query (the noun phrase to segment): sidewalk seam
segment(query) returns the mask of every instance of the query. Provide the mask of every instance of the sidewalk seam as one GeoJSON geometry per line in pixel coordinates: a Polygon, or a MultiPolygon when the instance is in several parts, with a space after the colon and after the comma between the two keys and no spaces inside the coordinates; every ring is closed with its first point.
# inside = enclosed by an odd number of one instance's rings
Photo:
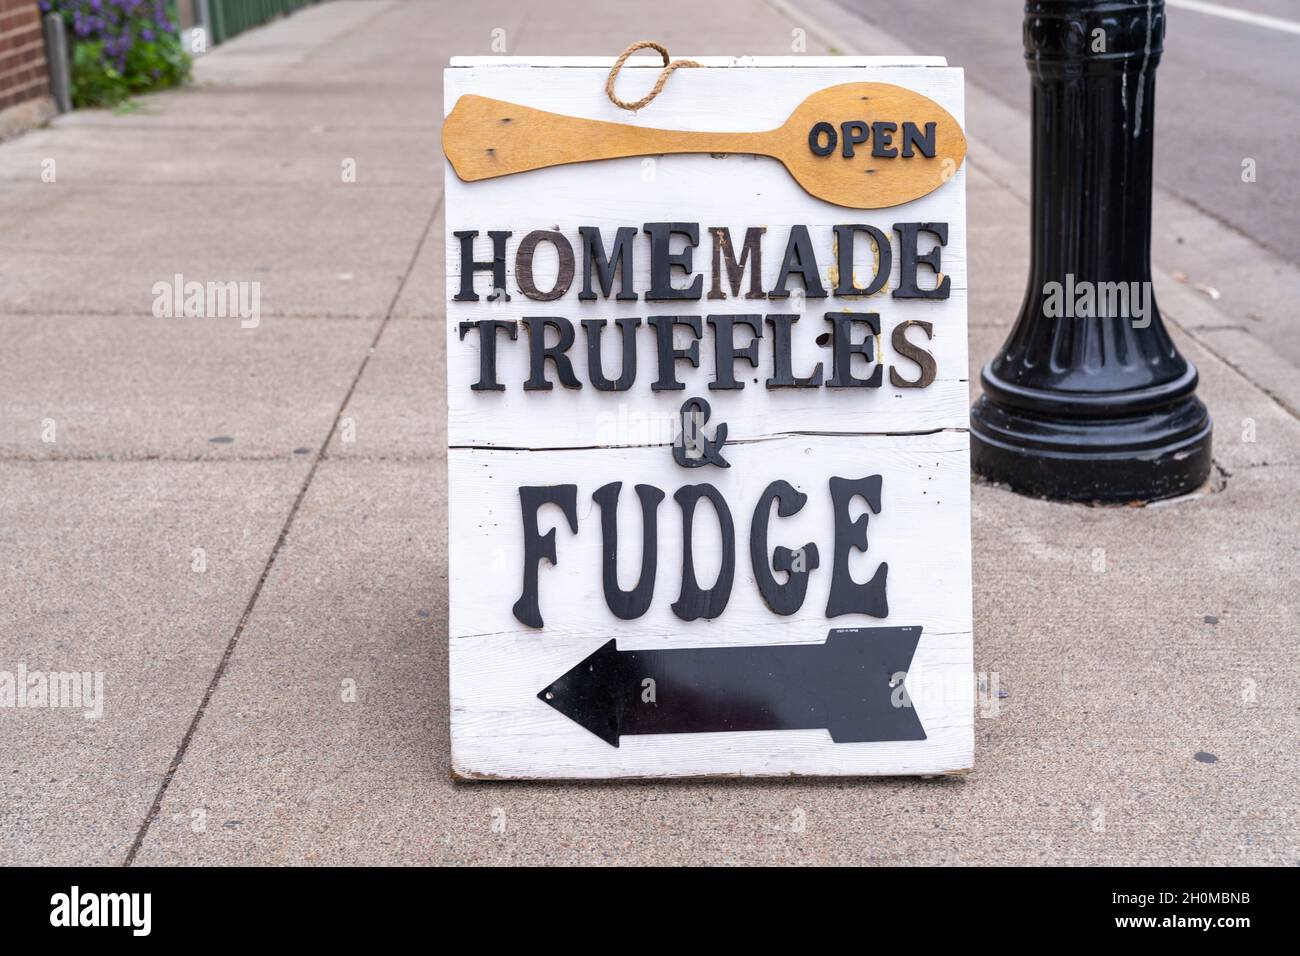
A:
{"type": "Polygon", "coordinates": [[[196,711],[192,718],[123,862],[124,867],[132,866],[153,822],[159,814],[166,794],[185,757],[207,708],[225,672],[288,535],[317,471],[338,428],[343,415],[392,315],[431,231],[443,201],[442,193],[435,202],[406,268],[375,334],[337,410],[325,439],[317,452],[287,515],[274,545],[196,711]]]}

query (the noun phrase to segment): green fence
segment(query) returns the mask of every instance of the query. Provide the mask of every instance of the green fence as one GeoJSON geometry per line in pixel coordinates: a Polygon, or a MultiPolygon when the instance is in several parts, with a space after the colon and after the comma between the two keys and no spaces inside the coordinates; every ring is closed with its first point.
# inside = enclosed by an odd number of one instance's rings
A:
{"type": "Polygon", "coordinates": [[[219,44],[240,33],[280,16],[321,1],[317,0],[208,0],[211,40],[213,45],[219,44]]]}

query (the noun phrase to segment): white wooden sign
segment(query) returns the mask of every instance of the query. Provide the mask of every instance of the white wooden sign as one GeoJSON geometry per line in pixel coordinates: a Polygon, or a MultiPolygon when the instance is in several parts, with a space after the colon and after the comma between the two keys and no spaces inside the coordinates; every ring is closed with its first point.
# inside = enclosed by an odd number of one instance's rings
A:
{"type": "MultiPolygon", "coordinates": [[[[451,732],[455,775],[469,779],[934,774],[966,771],[974,762],[967,374],[967,296],[962,72],[937,59],[715,58],[673,74],[660,97],[634,115],[614,107],[603,93],[609,59],[454,58],[445,78],[451,732]]],[[[619,85],[648,89],[659,60],[630,60],[619,85]]]]}

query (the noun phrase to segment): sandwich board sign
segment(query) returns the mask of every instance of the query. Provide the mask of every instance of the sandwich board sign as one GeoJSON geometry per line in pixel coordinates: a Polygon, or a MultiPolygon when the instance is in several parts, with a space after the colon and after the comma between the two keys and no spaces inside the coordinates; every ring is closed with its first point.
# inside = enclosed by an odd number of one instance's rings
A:
{"type": "MultiPolygon", "coordinates": [[[[963,78],[940,58],[806,58],[705,58],[675,72],[653,104],[634,113],[617,109],[603,91],[611,60],[592,58],[454,58],[445,75],[450,692],[453,774],[467,780],[962,773],[973,765],[973,711],[963,78]]],[[[621,82],[646,89],[661,63],[633,58],[621,82]]]]}

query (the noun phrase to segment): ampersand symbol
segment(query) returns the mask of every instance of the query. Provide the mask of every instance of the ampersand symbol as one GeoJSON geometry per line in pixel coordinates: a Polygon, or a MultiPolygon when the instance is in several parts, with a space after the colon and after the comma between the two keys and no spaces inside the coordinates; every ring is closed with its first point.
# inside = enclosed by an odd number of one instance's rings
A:
{"type": "Polygon", "coordinates": [[[709,403],[705,399],[692,397],[681,405],[682,431],[673,445],[673,459],[682,467],[698,467],[709,464],[724,468],[730,467],[729,463],[723,459],[719,451],[725,443],[728,429],[727,423],[719,423],[715,429],[714,437],[711,441],[704,435],[702,427],[710,419],[711,411],[709,403]]]}

